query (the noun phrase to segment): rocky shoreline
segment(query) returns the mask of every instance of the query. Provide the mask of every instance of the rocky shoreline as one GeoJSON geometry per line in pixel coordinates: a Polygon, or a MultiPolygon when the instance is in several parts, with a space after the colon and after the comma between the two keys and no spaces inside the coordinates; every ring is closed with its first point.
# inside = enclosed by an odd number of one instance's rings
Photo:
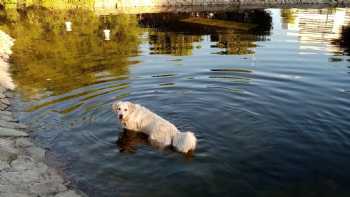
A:
{"type": "MultiPolygon", "coordinates": [[[[19,123],[11,110],[11,103],[14,93],[11,89],[15,88],[11,78],[5,81],[3,76],[0,80],[0,197],[74,197],[87,196],[81,192],[69,188],[69,182],[65,181],[62,175],[58,173],[58,170],[47,165],[46,158],[46,150],[38,147],[32,142],[29,136],[29,130],[26,125],[19,123]]],[[[0,75],[10,76],[8,73],[8,58],[11,53],[10,47],[13,45],[13,40],[6,34],[0,31],[0,75]]]]}

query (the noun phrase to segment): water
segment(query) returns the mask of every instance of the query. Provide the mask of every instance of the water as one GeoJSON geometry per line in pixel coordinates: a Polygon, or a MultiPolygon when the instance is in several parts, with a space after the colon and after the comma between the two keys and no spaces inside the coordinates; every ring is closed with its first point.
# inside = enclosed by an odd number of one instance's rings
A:
{"type": "MultiPolygon", "coordinates": [[[[216,27],[216,23],[206,26],[179,21],[197,15],[197,13],[124,15],[112,16],[97,16],[93,12],[81,10],[66,11],[38,9],[34,7],[17,12],[12,10],[1,14],[1,27],[16,38],[12,59],[13,73],[19,92],[17,99],[20,120],[32,126],[36,142],[50,151],[58,159],[67,175],[77,187],[91,196],[298,196],[348,196],[350,192],[347,184],[350,179],[350,135],[349,131],[350,125],[349,50],[341,40],[350,40],[341,34],[341,26],[349,24],[350,10],[346,8],[312,9],[271,9],[256,11],[249,10],[214,14],[214,19],[241,22],[245,30],[234,28],[228,29],[216,27]],[[111,109],[111,103],[119,99],[132,101],[146,106],[173,123],[182,130],[192,130],[198,138],[198,149],[190,159],[170,150],[159,150],[149,145],[143,136],[136,136],[131,133],[123,133],[111,109]],[[111,33],[109,42],[103,33],[107,28],[111,33]],[[67,21],[72,22],[71,31],[65,25],[67,21]],[[119,138],[119,147],[114,143],[119,138]]],[[[200,17],[207,18],[210,13],[198,13],[200,17]]]]}

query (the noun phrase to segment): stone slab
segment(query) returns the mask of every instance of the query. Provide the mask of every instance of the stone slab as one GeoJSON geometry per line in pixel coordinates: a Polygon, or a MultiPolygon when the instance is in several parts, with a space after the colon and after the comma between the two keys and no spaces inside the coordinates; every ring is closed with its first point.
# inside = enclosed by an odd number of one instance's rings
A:
{"type": "Polygon", "coordinates": [[[8,105],[6,105],[0,102],[0,111],[3,111],[7,109],[8,107],[8,105]]]}
{"type": "Polygon", "coordinates": [[[0,116],[12,116],[12,112],[8,111],[0,111],[0,116]]]}
{"type": "Polygon", "coordinates": [[[0,127],[10,128],[15,129],[26,129],[27,127],[26,125],[19,123],[12,122],[8,122],[3,120],[0,120],[0,127]]]}
{"type": "Polygon", "coordinates": [[[0,98],[0,102],[8,106],[9,104],[10,106],[10,101],[6,98],[2,98],[1,100],[0,98]]]}
{"type": "Polygon", "coordinates": [[[62,193],[58,193],[60,194],[55,195],[55,197],[81,197],[81,195],[80,195],[76,192],[72,190],[69,190],[62,193]]]}
{"type": "Polygon", "coordinates": [[[10,128],[4,128],[0,127],[0,137],[28,137],[29,135],[25,132],[10,128]]]}
{"type": "Polygon", "coordinates": [[[15,143],[15,147],[20,148],[26,148],[34,146],[34,144],[27,138],[19,138],[17,139],[16,139],[15,143]]]}
{"type": "Polygon", "coordinates": [[[35,159],[33,160],[42,161],[43,161],[45,157],[46,151],[44,149],[37,147],[29,147],[31,148],[27,148],[26,151],[28,153],[35,159]]]}
{"type": "Polygon", "coordinates": [[[17,154],[13,152],[11,152],[5,149],[0,149],[0,161],[9,162],[13,161],[13,160],[17,159],[17,154]]]}
{"type": "Polygon", "coordinates": [[[0,115],[0,120],[1,120],[9,122],[16,122],[16,121],[13,117],[5,115],[0,115]]]}

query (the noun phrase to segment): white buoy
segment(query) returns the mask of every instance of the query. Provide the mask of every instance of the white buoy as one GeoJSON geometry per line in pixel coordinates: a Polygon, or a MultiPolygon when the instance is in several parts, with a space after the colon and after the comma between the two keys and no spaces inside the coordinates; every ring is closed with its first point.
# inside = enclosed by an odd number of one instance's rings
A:
{"type": "Polygon", "coordinates": [[[70,21],[66,21],[65,24],[66,30],[67,32],[71,32],[72,30],[72,22],[70,21]]]}
{"type": "Polygon", "coordinates": [[[108,41],[110,40],[110,30],[108,29],[104,29],[103,31],[105,40],[108,41]]]}

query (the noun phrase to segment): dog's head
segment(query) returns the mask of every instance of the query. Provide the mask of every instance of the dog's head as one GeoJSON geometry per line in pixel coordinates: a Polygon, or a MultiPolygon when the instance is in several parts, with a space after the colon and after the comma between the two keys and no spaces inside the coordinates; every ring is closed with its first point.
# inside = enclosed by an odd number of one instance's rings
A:
{"type": "Polygon", "coordinates": [[[117,114],[118,119],[121,121],[128,118],[129,114],[133,112],[135,108],[135,104],[128,102],[119,101],[114,103],[113,103],[112,107],[113,111],[117,114]]]}

